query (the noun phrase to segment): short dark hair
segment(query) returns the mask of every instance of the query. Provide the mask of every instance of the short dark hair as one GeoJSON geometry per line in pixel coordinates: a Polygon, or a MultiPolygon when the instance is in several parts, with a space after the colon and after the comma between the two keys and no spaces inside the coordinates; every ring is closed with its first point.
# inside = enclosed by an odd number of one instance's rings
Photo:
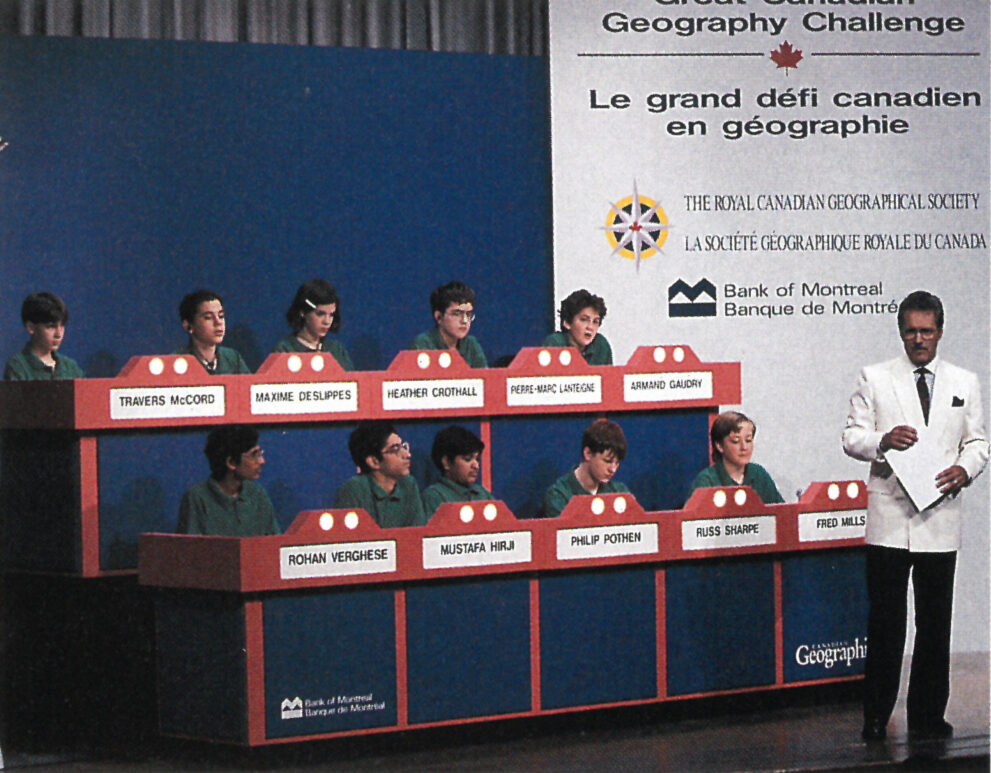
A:
{"type": "Polygon", "coordinates": [[[28,295],[23,302],[21,309],[21,318],[24,323],[40,324],[51,323],[57,323],[68,324],[69,314],[66,304],[59,296],[49,292],[39,292],[28,295]]]}
{"type": "Polygon", "coordinates": [[[724,439],[734,432],[739,430],[744,423],[750,423],[754,428],[754,434],[756,434],[756,425],[750,418],[740,412],[728,411],[720,414],[714,419],[710,432],[712,455],[715,460],[720,460],[723,456],[715,444],[722,443],[724,439]]]}
{"type": "Polygon", "coordinates": [[[586,447],[594,454],[612,450],[620,462],[624,459],[627,451],[627,442],[624,433],[619,425],[607,419],[598,419],[588,426],[582,435],[582,453],[586,447]]]}
{"type": "Polygon", "coordinates": [[[302,315],[320,305],[335,304],[336,308],[333,321],[330,327],[330,332],[337,332],[341,326],[341,304],[337,293],[333,285],[327,280],[320,278],[315,278],[302,283],[297,290],[291,305],[286,313],[286,319],[292,331],[296,334],[303,326],[302,315]]]}
{"type": "Polygon", "coordinates": [[[944,322],[944,310],[940,299],[935,295],[923,290],[918,290],[909,294],[901,303],[898,310],[898,324],[900,332],[904,326],[904,317],[908,311],[932,312],[935,314],[935,320],[937,329],[942,331],[944,322]]]}
{"type": "Polygon", "coordinates": [[[602,320],[606,315],[606,306],[602,297],[593,294],[585,289],[580,289],[571,293],[560,304],[559,315],[562,332],[566,330],[565,323],[571,324],[574,318],[584,309],[588,307],[594,308],[602,320]]]}
{"type": "Polygon", "coordinates": [[[451,425],[436,432],[431,451],[431,457],[436,467],[443,471],[442,459],[453,460],[454,457],[479,453],[485,449],[485,443],[472,432],[458,425],[451,425]]]}
{"type": "Polygon", "coordinates": [[[472,288],[460,281],[453,281],[432,290],[430,297],[431,311],[444,313],[450,305],[455,304],[471,303],[474,307],[476,300],[476,296],[472,288]]]}
{"type": "Polygon", "coordinates": [[[227,459],[235,459],[238,463],[243,454],[258,445],[259,433],[255,428],[247,425],[224,425],[211,430],[208,435],[204,452],[208,460],[212,477],[216,480],[221,480],[227,472],[227,459]]]}
{"type": "Polygon", "coordinates": [[[371,471],[366,462],[367,456],[373,456],[378,459],[382,460],[382,453],[385,442],[391,434],[395,433],[395,429],[391,423],[386,420],[369,420],[360,422],[349,436],[348,447],[352,460],[362,473],[367,473],[371,471]]]}
{"type": "Polygon", "coordinates": [[[218,293],[205,289],[198,289],[184,296],[181,301],[178,308],[179,314],[181,321],[192,323],[200,305],[205,302],[215,300],[219,301],[222,308],[224,305],[223,299],[218,293]]]}

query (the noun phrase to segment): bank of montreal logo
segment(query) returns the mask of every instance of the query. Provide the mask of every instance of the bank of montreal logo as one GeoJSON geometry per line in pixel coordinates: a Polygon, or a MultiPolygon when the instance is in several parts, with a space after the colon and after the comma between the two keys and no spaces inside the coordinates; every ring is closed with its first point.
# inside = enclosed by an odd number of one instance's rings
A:
{"type": "Polygon", "coordinates": [[[707,278],[702,278],[693,286],[680,279],[668,287],[668,303],[669,317],[696,317],[717,316],[717,305],[716,288],[707,278]]]}
{"type": "Polygon", "coordinates": [[[292,699],[286,698],[281,701],[281,720],[295,719],[303,718],[303,703],[301,697],[297,696],[292,699]]]}
{"type": "Polygon", "coordinates": [[[634,261],[638,271],[642,260],[647,259],[660,252],[667,238],[669,226],[667,215],[659,203],[645,196],[640,195],[634,179],[632,195],[610,204],[610,209],[603,227],[608,242],[612,248],[611,256],[617,256],[634,261]]]}

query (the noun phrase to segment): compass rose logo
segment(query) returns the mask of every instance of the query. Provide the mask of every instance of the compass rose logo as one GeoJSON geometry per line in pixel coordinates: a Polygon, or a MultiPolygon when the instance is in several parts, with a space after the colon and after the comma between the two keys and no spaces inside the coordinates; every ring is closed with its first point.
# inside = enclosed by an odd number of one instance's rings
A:
{"type": "Polygon", "coordinates": [[[635,261],[638,271],[641,261],[648,258],[660,251],[667,238],[669,227],[667,215],[657,202],[639,193],[634,179],[632,195],[610,205],[610,210],[603,228],[614,255],[635,261]]]}

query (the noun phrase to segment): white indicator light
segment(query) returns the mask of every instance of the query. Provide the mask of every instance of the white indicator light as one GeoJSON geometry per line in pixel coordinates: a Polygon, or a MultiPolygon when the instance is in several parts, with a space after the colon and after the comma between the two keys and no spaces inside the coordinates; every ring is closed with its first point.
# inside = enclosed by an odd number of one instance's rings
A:
{"type": "Polygon", "coordinates": [[[327,531],[332,530],[334,523],[333,514],[324,511],[319,518],[319,525],[322,530],[327,531]]]}
{"type": "Polygon", "coordinates": [[[734,495],[734,500],[737,505],[741,506],[745,504],[747,500],[747,493],[742,489],[736,491],[734,495]]]}
{"type": "Polygon", "coordinates": [[[352,530],[358,526],[359,522],[359,518],[356,512],[352,511],[346,514],[344,522],[346,528],[352,530]]]}
{"type": "Polygon", "coordinates": [[[161,375],[164,370],[164,361],[160,358],[156,357],[151,359],[148,366],[149,370],[152,375],[161,375]]]}
{"type": "Polygon", "coordinates": [[[653,358],[656,363],[663,363],[666,358],[666,350],[662,347],[656,347],[653,351],[653,358]]]}
{"type": "Polygon", "coordinates": [[[595,497],[591,503],[591,510],[594,515],[600,515],[604,512],[605,508],[605,504],[604,500],[600,497],[595,497]]]}
{"type": "Polygon", "coordinates": [[[447,352],[442,352],[438,358],[438,362],[441,368],[447,368],[451,366],[452,360],[451,355],[447,352]]]}
{"type": "Polygon", "coordinates": [[[852,499],[856,499],[859,494],[859,486],[857,482],[850,482],[847,487],[847,496],[852,499]]]}
{"type": "Polygon", "coordinates": [[[624,513],[627,508],[627,502],[625,497],[619,496],[621,497],[616,497],[613,501],[613,505],[614,511],[618,514],[624,513]]]}
{"type": "Polygon", "coordinates": [[[684,361],[685,357],[685,350],[681,347],[676,347],[673,352],[673,357],[676,362],[680,362],[684,361]]]}
{"type": "Polygon", "coordinates": [[[302,367],[302,360],[300,356],[293,353],[288,359],[287,366],[290,371],[294,373],[298,373],[302,367]]]}
{"type": "Polygon", "coordinates": [[[310,365],[311,369],[315,372],[319,372],[323,370],[325,366],[325,361],[323,355],[316,354],[312,356],[310,360],[310,365]]]}
{"type": "Polygon", "coordinates": [[[549,351],[545,350],[541,350],[538,356],[538,362],[541,367],[546,367],[550,364],[551,360],[551,355],[549,351]]]}
{"type": "Polygon", "coordinates": [[[423,352],[417,355],[417,364],[419,368],[424,369],[428,368],[430,364],[430,355],[425,352],[423,352]]]}
{"type": "Polygon", "coordinates": [[[497,508],[495,504],[489,503],[483,509],[483,514],[484,518],[488,521],[492,521],[496,518],[497,514],[497,508]]]}
{"type": "Polygon", "coordinates": [[[174,361],[173,366],[173,370],[177,375],[181,375],[185,374],[188,370],[189,365],[189,361],[185,358],[179,358],[174,361]]]}
{"type": "Polygon", "coordinates": [[[570,351],[565,350],[560,353],[559,357],[559,361],[563,366],[567,366],[571,364],[572,359],[572,355],[570,351]]]}
{"type": "Polygon", "coordinates": [[[459,515],[462,522],[466,524],[471,522],[474,517],[474,513],[473,508],[469,505],[464,505],[461,509],[459,515]]]}
{"type": "Polygon", "coordinates": [[[838,484],[833,483],[828,486],[827,493],[828,497],[832,500],[838,500],[840,492],[838,484]]]}
{"type": "Polygon", "coordinates": [[[725,506],[727,502],[727,496],[726,492],[722,490],[719,490],[713,494],[713,503],[716,507],[721,508],[725,506]]]}

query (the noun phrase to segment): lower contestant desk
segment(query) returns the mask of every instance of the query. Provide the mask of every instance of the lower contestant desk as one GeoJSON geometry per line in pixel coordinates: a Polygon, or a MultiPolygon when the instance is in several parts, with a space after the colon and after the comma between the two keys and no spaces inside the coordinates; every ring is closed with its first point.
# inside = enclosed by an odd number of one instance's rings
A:
{"type": "Polygon", "coordinates": [[[797,504],[764,505],[750,488],[705,489],[695,492],[683,511],[645,512],[629,494],[575,497],[558,520],[518,521],[501,503],[445,504],[426,527],[380,530],[363,511],[304,511],[284,536],[243,539],[151,534],[140,537],[141,584],[156,587],[156,637],[160,730],[166,734],[256,745],[668,700],[851,679],[861,675],[866,648],[866,607],[862,551],[866,494],[860,482],[814,483],[797,504]]]}

